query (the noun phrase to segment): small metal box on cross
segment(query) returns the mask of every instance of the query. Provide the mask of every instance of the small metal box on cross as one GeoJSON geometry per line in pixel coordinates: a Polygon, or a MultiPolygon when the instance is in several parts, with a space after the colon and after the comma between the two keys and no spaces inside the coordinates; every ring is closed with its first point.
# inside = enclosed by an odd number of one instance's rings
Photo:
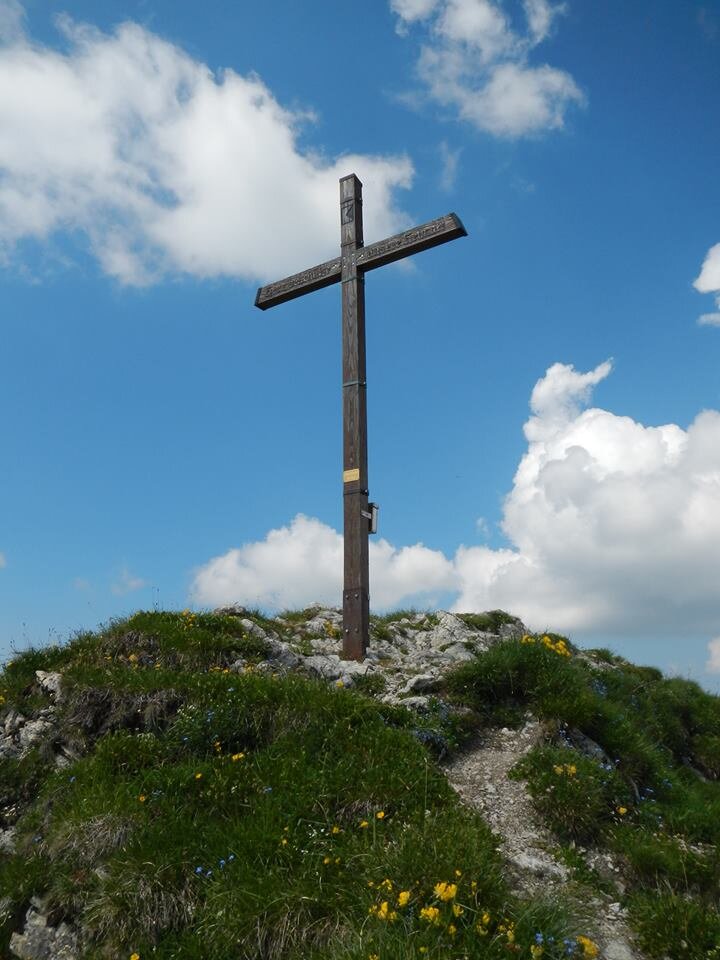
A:
{"type": "Polygon", "coordinates": [[[355,173],[340,179],[341,256],[257,290],[255,305],[263,310],[338,282],[342,284],[342,348],[344,543],[343,632],[343,658],[363,661],[367,649],[369,634],[369,572],[368,541],[372,511],[368,502],[368,478],[364,275],[368,271],[468,234],[460,219],[452,213],[367,246],[363,244],[362,185],[355,173]]]}

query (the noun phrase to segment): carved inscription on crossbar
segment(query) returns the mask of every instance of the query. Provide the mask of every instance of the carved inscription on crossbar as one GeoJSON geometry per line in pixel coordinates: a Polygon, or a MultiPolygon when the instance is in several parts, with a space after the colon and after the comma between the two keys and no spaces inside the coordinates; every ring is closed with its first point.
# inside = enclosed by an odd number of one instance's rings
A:
{"type": "MultiPolygon", "coordinates": [[[[446,242],[466,235],[466,230],[457,215],[451,213],[386,239],[358,249],[353,256],[358,271],[365,272],[406,257],[446,242]]],[[[257,292],[255,305],[264,310],[309,292],[321,289],[340,281],[342,263],[339,257],[261,288],[257,292]]],[[[349,223],[353,220],[354,208],[352,203],[344,203],[341,209],[341,223],[349,223]]]]}
{"type": "Polygon", "coordinates": [[[357,250],[356,259],[358,269],[367,271],[446,242],[467,235],[461,220],[453,213],[444,216],[386,239],[357,250]]]}
{"type": "Polygon", "coordinates": [[[263,310],[312,291],[321,289],[339,281],[341,273],[341,258],[336,258],[261,288],[257,292],[255,305],[263,310]]]}

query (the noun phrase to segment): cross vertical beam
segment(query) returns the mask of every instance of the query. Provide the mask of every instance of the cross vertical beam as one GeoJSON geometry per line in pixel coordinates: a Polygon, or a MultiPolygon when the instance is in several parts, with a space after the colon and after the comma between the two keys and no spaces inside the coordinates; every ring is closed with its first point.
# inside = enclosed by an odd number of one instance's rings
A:
{"type": "Polygon", "coordinates": [[[357,270],[356,253],[363,246],[362,185],[356,175],[352,174],[340,180],[341,238],[343,440],[344,546],[343,627],[343,655],[345,659],[364,660],[369,634],[369,549],[366,374],[364,275],[357,270]]]}

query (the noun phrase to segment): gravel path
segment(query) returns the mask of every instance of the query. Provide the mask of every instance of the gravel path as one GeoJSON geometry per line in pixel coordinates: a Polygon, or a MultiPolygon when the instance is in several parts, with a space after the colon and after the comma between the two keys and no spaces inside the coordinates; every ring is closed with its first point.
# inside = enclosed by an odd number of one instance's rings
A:
{"type": "MultiPolygon", "coordinates": [[[[516,762],[544,738],[542,726],[537,720],[529,719],[521,730],[498,729],[487,732],[482,740],[455,758],[443,768],[451,784],[465,802],[479,811],[502,840],[501,851],[504,857],[512,886],[525,896],[545,895],[567,900],[580,907],[593,928],[587,931],[599,945],[602,960],[646,960],[635,945],[620,903],[571,881],[569,869],[554,856],[555,841],[541,822],[523,782],[509,779],[507,774],[516,762]]],[[[607,853],[593,852],[587,858],[591,865],[618,880],[619,870],[607,853]]]]}

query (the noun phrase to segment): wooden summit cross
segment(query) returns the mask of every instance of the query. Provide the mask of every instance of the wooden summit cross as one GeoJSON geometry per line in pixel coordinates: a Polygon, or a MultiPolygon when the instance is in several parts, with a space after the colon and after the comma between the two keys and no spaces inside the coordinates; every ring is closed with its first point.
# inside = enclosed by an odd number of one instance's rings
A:
{"type": "Polygon", "coordinates": [[[344,541],[343,634],[343,658],[363,661],[367,649],[369,633],[369,582],[368,539],[374,506],[368,503],[365,318],[364,274],[368,271],[451,240],[467,235],[461,220],[453,213],[365,247],[363,243],[362,183],[353,173],[340,181],[341,256],[257,290],[255,305],[264,310],[340,281],[342,285],[342,341],[344,541]]]}

